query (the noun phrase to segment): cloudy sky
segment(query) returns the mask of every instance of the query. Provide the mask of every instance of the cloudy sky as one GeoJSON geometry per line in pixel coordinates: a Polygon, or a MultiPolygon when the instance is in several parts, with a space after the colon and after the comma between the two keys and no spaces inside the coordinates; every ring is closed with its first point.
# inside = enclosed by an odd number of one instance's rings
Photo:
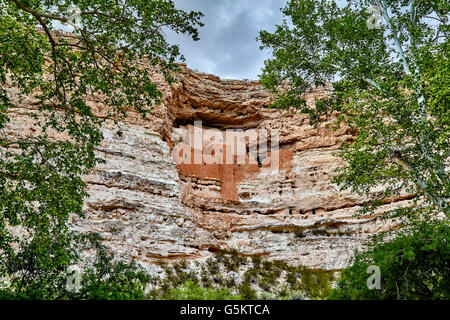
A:
{"type": "Polygon", "coordinates": [[[282,16],[280,9],[286,4],[286,0],[174,0],[177,7],[184,10],[202,11],[205,15],[203,21],[205,25],[200,31],[200,41],[194,42],[187,37],[168,32],[166,34],[170,43],[179,44],[181,51],[185,56],[188,67],[204,72],[217,75],[222,78],[241,79],[257,79],[263,65],[264,60],[268,57],[268,52],[259,50],[260,43],[255,40],[261,29],[273,31],[276,24],[282,23],[282,16]]]}

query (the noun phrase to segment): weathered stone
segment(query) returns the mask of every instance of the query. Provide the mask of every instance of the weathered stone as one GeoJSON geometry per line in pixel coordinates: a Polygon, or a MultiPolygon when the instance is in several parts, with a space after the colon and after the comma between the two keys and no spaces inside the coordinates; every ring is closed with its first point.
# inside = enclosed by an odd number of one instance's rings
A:
{"type": "MultiPolygon", "coordinates": [[[[180,259],[203,260],[218,250],[236,250],[245,256],[258,255],[270,259],[317,268],[340,269],[347,265],[353,249],[362,247],[371,234],[387,229],[390,225],[374,216],[357,219],[352,216],[366,198],[340,191],[331,181],[334,171],[343,162],[332,155],[342,141],[351,141],[353,133],[345,128],[333,131],[323,123],[318,128],[311,127],[305,114],[269,109],[271,95],[257,82],[223,80],[211,75],[195,72],[183,66],[178,82],[170,87],[164,84],[160,75],[154,75],[164,95],[163,102],[145,119],[132,112],[120,124],[121,135],[117,134],[118,128],[108,122],[103,129],[105,139],[96,150],[106,161],[84,178],[91,196],[85,203],[86,219],[73,218],[73,225],[80,230],[99,232],[117,256],[135,259],[148,269],[153,271],[158,260],[174,261],[180,259]],[[202,121],[203,125],[222,134],[227,129],[267,129],[269,136],[275,129],[280,132],[280,170],[273,170],[269,162],[248,157],[245,164],[175,164],[171,150],[180,146],[180,139],[195,121],[202,121]],[[323,227],[329,234],[315,236],[312,230],[323,227]]],[[[38,132],[27,112],[33,111],[33,100],[25,99],[19,108],[11,109],[11,122],[6,130],[11,137],[30,136],[38,132]]],[[[315,97],[323,97],[328,93],[328,88],[319,88],[305,97],[311,104],[315,97]]],[[[406,196],[385,205],[382,210],[409,203],[406,196]]],[[[106,108],[98,99],[88,102],[101,115],[106,108]]],[[[10,97],[18,96],[14,89],[9,89],[10,97]]],[[[203,141],[201,153],[208,142],[203,141]]],[[[55,138],[65,138],[55,134],[55,138]]]]}

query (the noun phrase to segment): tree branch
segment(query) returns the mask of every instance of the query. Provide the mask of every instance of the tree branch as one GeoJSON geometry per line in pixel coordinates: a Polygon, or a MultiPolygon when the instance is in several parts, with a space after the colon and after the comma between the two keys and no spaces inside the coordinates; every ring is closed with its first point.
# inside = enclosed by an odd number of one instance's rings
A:
{"type": "Polygon", "coordinates": [[[381,91],[382,90],[380,86],[377,83],[370,79],[363,76],[362,79],[370,84],[376,88],[381,91]]]}
{"type": "Polygon", "coordinates": [[[390,160],[395,163],[401,167],[407,172],[408,172],[416,184],[432,202],[435,206],[444,211],[447,216],[450,216],[449,207],[446,201],[441,197],[434,192],[435,191],[430,190],[427,184],[424,180],[419,177],[419,175],[414,168],[407,163],[403,158],[400,152],[396,151],[393,151],[391,157],[390,155],[390,160]]]}
{"type": "Polygon", "coordinates": [[[381,0],[380,4],[380,0],[377,0],[379,5],[382,9],[382,13],[384,18],[385,19],[387,24],[392,33],[394,40],[394,42],[400,55],[401,59],[402,59],[405,72],[408,76],[412,74],[410,70],[409,64],[407,60],[397,33],[392,24],[387,9],[387,5],[385,0],[381,0]]]}
{"type": "Polygon", "coordinates": [[[36,11],[31,9],[25,5],[22,1],[18,0],[13,0],[14,3],[21,9],[31,14],[35,17],[41,17],[50,19],[54,20],[58,20],[62,22],[67,22],[67,18],[62,17],[60,16],[48,14],[36,11]]]}

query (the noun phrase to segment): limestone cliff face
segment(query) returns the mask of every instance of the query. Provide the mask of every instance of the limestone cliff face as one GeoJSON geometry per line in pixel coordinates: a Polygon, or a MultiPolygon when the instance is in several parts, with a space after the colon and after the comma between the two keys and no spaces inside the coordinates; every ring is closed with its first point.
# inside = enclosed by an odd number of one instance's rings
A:
{"type": "MultiPolygon", "coordinates": [[[[97,151],[106,161],[85,178],[90,196],[85,203],[86,220],[73,219],[73,223],[78,229],[99,232],[107,244],[118,256],[135,259],[150,270],[157,260],[203,259],[220,250],[237,250],[244,255],[259,255],[271,260],[282,260],[315,268],[338,269],[345,267],[354,249],[363,246],[369,235],[389,227],[375,216],[356,219],[352,215],[365,199],[339,190],[331,181],[334,169],[342,163],[332,155],[341,142],[352,139],[352,133],[344,128],[334,132],[323,124],[317,128],[310,126],[306,115],[270,109],[270,93],[256,82],[222,80],[214,76],[192,71],[183,66],[178,82],[170,87],[155,75],[155,81],[159,83],[164,94],[164,102],[145,120],[132,113],[120,125],[121,136],[117,134],[118,128],[109,123],[104,129],[104,140],[97,151]],[[172,154],[182,144],[181,138],[189,132],[195,121],[202,121],[204,127],[223,133],[228,129],[266,129],[269,134],[275,130],[279,131],[280,159],[279,170],[272,170],[270,164],[261,160],[237,164],[176,164],[172,154]]],[[[12,110],[12,122],[8,130],[11,135],[30,130],[25,114],[33,101],[23,101],[23,107],[12,110]]],[[[327,89],[318,89],[307,96],[310,101],[327,94],[327,89]]],[[[386,209],[409,201],[400,199],[384,205],[386,209]]],[[[89,104],[102,110],[101,102],[92,100],[89,104]]],[[[207,137],[203,136],[201,150],[207,145],[207,137]]],[[[246,146],[252,148],[249,141],[246,146]]]]}

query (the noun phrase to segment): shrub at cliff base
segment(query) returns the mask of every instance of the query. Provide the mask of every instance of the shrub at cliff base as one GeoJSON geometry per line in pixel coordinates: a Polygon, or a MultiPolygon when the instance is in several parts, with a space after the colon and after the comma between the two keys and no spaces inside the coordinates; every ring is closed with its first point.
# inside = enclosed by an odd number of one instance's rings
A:
{"type": "Polygon", "coordinates": [[[204,288],[195,283],[191,280],[188,280],[184,285],[171,290],[169,297],[170,300],[241,300],[242,298],[238,295],[234,295],[230,294],[227,290],[223,289],[204,288]]]}
{"type": "MultiPolygon", "coordinates": [[[[112,255],[102,243],[98,234],[80,236],[71,250],[67,250],[67,247],[62,248],[60,254],[50,259],[46,259],[46,255],[40,255],[35,252],[36,248],[29,248],[29,257],[25,259],[11,257],[8,261],[15,261],[15,264],[2,265],[2,275],[6,274],[0,282],[0,300],[36,299],[43,300],[83,300],[87,299],[100,300],[130,300],[143,299],[147,298],[146,289],[152,278],[134,262],[128,263],[114,260],[112,255]],[[64,260],[76,256],[75,249],[83,250],[84,249],[92,250],[94,257],[77,261],[85,265],[81,273],[79,281],[75,281],[76,273],[68,273],[66,269],[58,266],[60,260],[64,260]]],[[[49,244],[45,243],[40,249],[48,248],[49,244]]],[[[9,253],[13,255],[14,251],[9,253]]]]}
{"type": "Polygon", "coordinates": [[[416,222],[405,230],[399,231],[397,236],[394,240],[387,242],[382,242],[383,236],[375,238],[368,251],[357,254],[352,265],[342,272],[336,288],[332,294],[332,299],[450,299],[450,229],[448,220],[440,221],[436,220],[431,222],[416,222]],[[375,265],[379,267],[381,272],[381,289],[368,289],[367,280],[371,274],[366,272],[369,265],[375,265]]]}
{"type": "Polygon", "coordinates": [[[301,266],[293,266],[281,261],[271,261],[265,260],[258,256],[254,256],[250,259],[239,255],[236,251],[224,253],[218,253],[203,262],[182,261],[169,265],[161,262],[161,266],[164,271],[164,276],[151,279],[152,287],[148,295],[148,299],[164,299],[212,300],[235,299],[251,300],[258,299],[272,300],[276,299],[280,300],[327,299],[331,293],[331,284],[333,280],[333,272],[328,270],[312,269],[301,266]]]}

